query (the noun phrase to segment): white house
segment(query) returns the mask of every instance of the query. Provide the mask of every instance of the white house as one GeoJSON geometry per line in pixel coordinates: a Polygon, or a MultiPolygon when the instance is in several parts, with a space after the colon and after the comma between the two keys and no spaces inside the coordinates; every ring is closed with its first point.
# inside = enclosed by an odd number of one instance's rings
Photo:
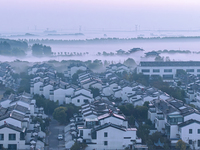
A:
{"type": "Polygon", "coordinates": [[[0,125],[0,149],[6,148],[12,150],[19,150],[17,149],[23,150],[30,149],[30,147],[29,143],[26,143],[25,140],[25,129],[27,128],[22,128],[14,126],[13,125],[6,122],[3,123],[5,124],[0,125]]]}
{"type": "Polygon", "coordinates": [[[91,103],[93,100],[93,98],[89,96],[85,95],[81,93],[76,95],[72,97],[71,98],[71,103],[72,103],[77,106],[80,106],[86,103],[91,103]]]}
{"type": "Polygon", "coordinates": [[[191,149],[200,149],[200,122],[196,120],[192,119],[189,120],[184,122],[178,125],[179,129],[177,130],[179,131],[177,135],[177,136],[181,138],[184,142],[189,144],[191,149]]]}
{"type": "Polygon", "coordinates": [[[117,125],[110,123],[106,123],[104,124],[93,129],[92,128],[91,134],[92,140],[91,138],[91,143],[92,144],[88,143],[88,147],[91,147],[91,149],[99,150],[106,149],[104,150],[117,149],[124,149],[127,147],[131,147],[132,144],[133,146],[133,142],[134,140],[137,144],[137,141],[141,142],[141,140],[137,140],[136,131],[138,130],[135,128],[126,128],[122,126],[117,125]]]}

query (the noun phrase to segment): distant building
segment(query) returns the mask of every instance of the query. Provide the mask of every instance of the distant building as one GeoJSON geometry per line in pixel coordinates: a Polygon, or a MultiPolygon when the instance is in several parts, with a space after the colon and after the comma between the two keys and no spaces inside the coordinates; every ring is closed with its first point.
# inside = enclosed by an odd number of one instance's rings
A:
{"type": "Polygon", "coordinates": [[[200,76],[200,61],[177,61],[159,62],[151,61],[148,61],[144,62],[140,62],[139,66],[137,68],[137,73],[143,73],[144,75],[153,76],[161,76],[162,78],[166,80],[170,80],[173,79],[178,71],[183,70],[187,72],[188,74],[192,74],[198,76],[200,76]]]}

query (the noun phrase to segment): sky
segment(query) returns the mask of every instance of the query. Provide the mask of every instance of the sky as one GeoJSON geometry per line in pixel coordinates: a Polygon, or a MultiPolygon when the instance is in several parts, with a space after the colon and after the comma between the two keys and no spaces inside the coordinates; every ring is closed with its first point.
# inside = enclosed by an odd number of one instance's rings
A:
{"type": "Polygon", "coordinates": [[[31,31],[44,31],[45,29],[61,31],[70,30],[77,30],[78,32],[80,25],[82,30],[135,30],[136,24],[140,30],[196,30],[200,29],[200,0],[0,0],[0,32],[18,32],[22,31],[26,32],[31,31]]]}

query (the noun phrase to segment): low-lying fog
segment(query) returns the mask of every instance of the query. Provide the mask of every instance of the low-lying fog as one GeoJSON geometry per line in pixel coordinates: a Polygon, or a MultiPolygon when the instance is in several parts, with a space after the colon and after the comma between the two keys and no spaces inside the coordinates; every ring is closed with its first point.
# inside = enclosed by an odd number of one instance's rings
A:
{"type": "MultiPolygon", "coordinates": [[[[75,52],[82,53],[82,54],[87,52],[90,54],[83,56],[71,56],[43,57],[39,58],[31,56],[31,52],[28,52],[27,56],[23,58],[0,56],[0,61],[13,61],[17,59],[19,60],[26,61],[35,62],[53,60],[61,61],[64,60],[80,60],[84,61],[97,59],[106,60],[117,62],[122,62],[128,58],[133,58],[137,62],[147,60],[154,60],[154,58],[144,58],[146,52],[152,51],[163,50],[165,49],[170,50],[189,50],[192,52],[200,52],[199,44],[200,44],[198,37],[197,39],[180,39],[160,40],[136,40],[125,42],[119,42],[96,44],[57,44],[45,44],[51,47],[53,52],[60,53],[61,51],[64,55],[64,52],[74,53],[75,52]],[[136,52],[131,55],[127,56],[117,56],[119,55],[111,56],[97,56],[97,52],[103,53],[103,51],[116,53],[116,50],[123,49],[121,50],[127,51],[133,48],[137,48],[137,47],[145,50],[142,52],[136,52]]],[[[169,56],[170,60],[185,61],[191,60],[195,61],[199,60],[200,54],[190,54],[159,54],[165,57],[169,56]]],[[[171,32],[145,31],[144,34],[151,34],[156,36],[159,35],[181,35],[183,34],[189,36],[193,35],[198,35],[200,32],[171,32]]],[[[136,33],[137,32],[107,32],[105,33],[112,35],[111,37],[124,38],[136,37],[136,33]]],[[[98,32],[88,32],[82,36],[83,39],[88,37],[93,38],[103,36],[103,30],[98,32]]],[[[15,36],[17,37],[7,37],[10,39],[25,39],[25,37],[21,37],[15,36]]],[[[62,38],[63,37],[57,36],[53,36],[52,39],[62,38]]],[[[70,36],[69,39],[76,39],[76,36],[70,36]]],[[[40,33],[34,33],[38,35],[44,35],[41,31],[40,33]]],[[[27,39],[34,39],[32,36],[27,39]]],[[[16,33],[21,35],[25,33],[23,33],[16,33]]],[[[36,39],[39,37],[37,36],[34,38],[36,39]]],[[[138,32],[138,34],[143,32],[138,32]]],[[[104,37],[107,38],[109,37],[104,37]]]]}

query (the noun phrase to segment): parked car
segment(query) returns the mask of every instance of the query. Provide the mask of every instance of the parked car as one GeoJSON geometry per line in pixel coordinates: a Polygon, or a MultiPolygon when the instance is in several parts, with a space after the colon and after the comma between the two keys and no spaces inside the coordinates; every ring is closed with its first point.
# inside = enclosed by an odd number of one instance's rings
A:
{"type": "Polygon", "coordinates": [[[58,134],[58,140],[63,140],[63,135],[62,134],[58,134]]]}

